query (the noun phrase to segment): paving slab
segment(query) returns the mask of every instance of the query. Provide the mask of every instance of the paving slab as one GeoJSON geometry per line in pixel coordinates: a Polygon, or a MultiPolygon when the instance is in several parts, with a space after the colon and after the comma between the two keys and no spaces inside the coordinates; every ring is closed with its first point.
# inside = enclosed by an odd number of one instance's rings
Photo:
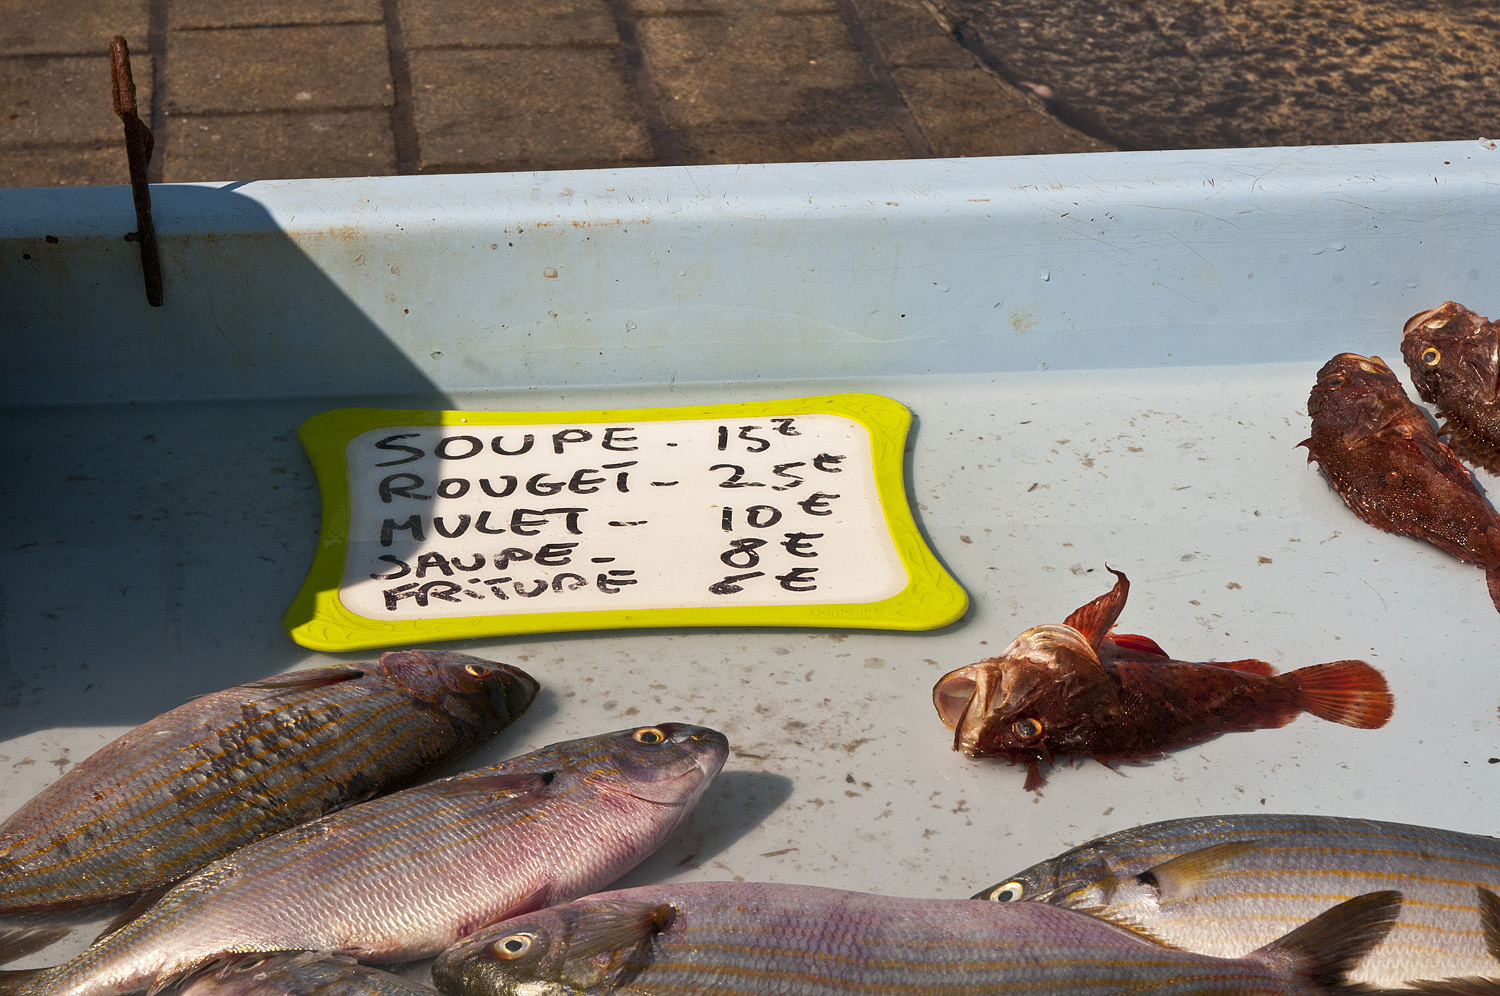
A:
{"type": "Polygon", "coordinates": [[[545,48],[413,51],[410,56],[414,111],[423,169],[439,171],[579,168],[610,164],[644,164],[655,160],[645,120],[624,73],[618,48],[545,48]]]}
{"type": "Polygon", "coordinates": [[[692,16],[644,18],[636,27],[645,66],[668,126],[679,130],[715,126],[819,125],[872,126],[885,123],[886,110],[871,76],[840,17],[830,14],[784,15],[763,16],[692,16]]]}
{"type": "Polygon", "coordinates": [[[729,15],[799,13],[817,12],[835,14],[839,13],[838,0],[622,0],[626,12],[633,17],[680,14],[695,15],[729,15]]]}
{"type": "Polygon", "coordinates": [[[163,180],[170,182],[390,175],[397,172],[389,113],[385,110],[332,113],[275,112],[259,114],[204,116],[174,116],[166,118],[163,180]]]}
{"type": "Polygon", "coordinates": [[[319,24],[380,23],[384,20],[381,0],[229,0],[170,0],[170,27],[174,30],[243,27],[265,27],[319,24]]]}
{"type": "MultiPolygon", "coordinates": [[[[0,118],[0,146],[123,143],[123,125],[113,112],[110,94],[110,65],[107,53],[98,56],[76,57],[30,56],[0,60],[0,92],[6,95],[7,110],[0,118]]],[[[132,55],[132,74],[137,86],[138,106],[146,110],[151,106],[153,63],[149,55],[132,55]]]]}
{"type": "Polygon", "coordinates": [[[938,157],[1027,155],[1107,151],[1112,146],[1069,127],[1048,114],[1042,101],[1033,94],[1017,89],[981,66],[961,68],[935,67],[893,69],[891,74],[932,148],[938,157]]]}
{"type": "Polygon", "coordinates": [[[168,42],[164,107],[169,114],[372,108],[392,105],[393,97],[386,34],[383,25],[306,26],[170,32],[168,42]]]}
{"type": "Polygon", "coordinates": [[[872,127],[868,128],[783,128],[758,131],[716,132],[687,132],[681,139],[690,161],[695,164],[842,161],[911,158],[911,151],[902,132],[895,127],[872,127]]]}
{"type": "Polygon", "coordinates": [[[0,148],[0,174],[6,181],[4,185],[17,187],[103,185],[125,184],[129,182],[128,166],[123,142],[117,147],[92,147],[62,146],[42,148],[0,148]]]}
{"type": "Polygon", "coordinates": [[[980,65],[977,57],[957,43],[951,33],[939,19],[934,10],[921,0],[851,0],[866,31],[875,43],[886,66],[891,68],[925,66],[966,67],[980,65]]]}
{"type": "Polygon", "coordinates": [[[399,0],[398,6],[406,46],[410,49],[445,46],[472,47],[539,45],[610,44],[620,41],[615,20],[604,0],[531,0],[525,3],[497,3],[492,0],[399,0]]]}
{"type": "Polygon", "coordinates": [[[1257,0],[1072,0],[1063,18],[1054,0],[935,0],[953,19],[967,23],[1005,77],[1048,87],[1063,118],[1126,149],[1150,149],[1427,141],[1474,138],[1500,131],[1500,68],[1494,54],[1500,34],[1500,7],[1491,0],[1257,0]]]}
{"type": "Polygon", "coordinates": [[[64,3],[57,0],[0,0],[0,56],[55,54],[107,54],[110,39],[117,34],[124,35],[133,46],[144,50],[149,26],[149,0],[89,0],[82,2],[64,3]]]}

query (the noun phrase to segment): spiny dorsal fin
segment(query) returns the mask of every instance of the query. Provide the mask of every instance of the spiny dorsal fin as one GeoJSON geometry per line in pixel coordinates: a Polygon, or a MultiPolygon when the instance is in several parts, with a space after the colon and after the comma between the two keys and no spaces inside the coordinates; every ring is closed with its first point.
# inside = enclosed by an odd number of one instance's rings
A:
{"type": "Polygon", "coordinates": [[[1159,903],[1163,905],[1192,899],[1200,884],[1221,874],[1235,858],[1259,848],[1261,843],[1253,841],[1229,841],[1193,851],[1178,856],[1137,875],[1137,880],[1156,889],[1159,903]]]}
{"type": "Polygon", "coordinates": [[[1118,578],[1111,591],[1093,600],[1071,613],[1063,623],[1080,632],[1097,653],[1104,637],[1114,625],[1125,605],[1130,585],[1125,574],[1106,565],[1106,569],[1118,578]]]}
{"type": "Polygon", "coordinates": [[[1365,955],[1382,941],[1397,921],[1402,899],[1398,891],[1381,891],[1358,896],[1338,905],[1251,954],[1277,954],[1290,957],[1300,974],[1322,988],[1338,992],[1346,986],[1345,976],[1358,965],[1365,955]]]}
{"type": "Polygon", "coordinates": [[[1086,907],[1082,906],[1069,907],[1070,909],[1110,923],[1162,946],[1176,949],[1180,949],[1179,945],[1174,944],[1152,932],[1146,925],[1133,917],[1125,910],[1101,906],[1086,907]]]}

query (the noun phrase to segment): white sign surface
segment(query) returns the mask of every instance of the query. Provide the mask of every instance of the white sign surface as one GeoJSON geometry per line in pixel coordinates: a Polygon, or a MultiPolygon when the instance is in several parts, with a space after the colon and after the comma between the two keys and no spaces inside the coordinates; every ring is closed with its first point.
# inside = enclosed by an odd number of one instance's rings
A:
{"type": "Polygon", "coordinates": [[[349,612],[379,620],[652,608],[873,602],[899,594],[909,582],[877,495],[869,432],[859,422],[838,415],[814,414],[783,417],[465,426],[385,426],[356,435],[346,446],[350,495],[350,530],[339,599],[349,612]]]}

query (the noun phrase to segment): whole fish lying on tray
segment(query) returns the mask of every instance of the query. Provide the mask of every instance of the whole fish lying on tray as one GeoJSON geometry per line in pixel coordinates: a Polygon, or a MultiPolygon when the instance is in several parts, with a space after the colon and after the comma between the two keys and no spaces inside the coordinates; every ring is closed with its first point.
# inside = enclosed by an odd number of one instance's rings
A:
{"type": "Polygon", "coordinates": [[[214,970],[201,973],[180,988],[180,996],[433,996],[430,988],[380,969],[359,964],[350,959],[313,952],[294,954],[249,955],[214,970]]]}
{"type": "Polygon", "coordinates": [[[201,696],[135,728],[79,763],[0,824],[0,963],[44,946],[67,929],[50,927],[55,915],[152,893],[245,844],[411,783],[490,739],[527,709],[539,688],[535,679],[519,669],[458,653],[415,650],[384,653],[379,661],[317,668],[288,673],[201,696]]]}
{"type": "Polygon", "coordinates": [[[1426,540],[1451,555],[1484,568],[1492,604],[1500,611],[1500,517],[1477,490],[1468,471],[1453,452],[1438,439],[1424,411],[1411,402],[1393,372],[1380,358],[1343,352],[1322,367],[1308,401],[1313,434],[1302,443],[1341,499],[1360,519],[1379,529],[1426,540]]]}
{"type": "Polygon", "coordinates": [[[63,965],[47,970],[0,973],[0,993],[34,996],[105,996],[161,987],[226,955],[281,951],[322,951],[379,964],[430,957],[476,929],[505,916],[567,900],[602,887],[644,859],[685,819],[728,756],[727,740],[717,731],[680,724],[663,724],[556,744],[508,761],[428,783],[362,804],[248,846],[184,879],[149,910],[63,965]]]}
{"type": "Polygon", "coordinates": [[[1283,727],[1305,711],[1323,719],[1362,729],[1380,728],[1392,714],[1393,702],[1382,674],[1361,660],[1346,660],[1316,665],[1277,675],[1270,664],[1256,659],[1198,664],[1173,660],[1150,638],[1111,631],[1126,602],[1130,583],[1122,572],[1109,569],[1118,579],[1112,591],[1077,610],[1062,624],[1046,624],[1026,630],[1002,654],[944,674],[933,689],[933,702],[944,724],[955,731],[953,747],[971,756],[998,756],[1029,768],[1024,790],[1038,789],[1045,781],[1039,769],[1059,755],[1087,754],[1104,764],[1146,760],[1226,733],[1283,727]]]}
{"type": "Polygon", "coordinates": [[[726,882],[652,886],[607,893],[491,926],[442,954],[432,968],[434,983],[448,996],[878,996],[987,996],[1008,993],[1103,996],[1143,992],[1277,996],[1353,993],[1343,977],[1384,934],[1399,911],[1400,894],[1391,890],[1358,897],[1241,959],[1225,960],[1169,948],[1098,919],[1043,904],[994,905],[961,900],[905,899],[813,887],[726,882]]]}
{"type": "Polygon", "coordinates": [[[1492,896],[1500,887],[1500,839],[1370,820],[1294,815],[1253,814],[1182,819],[1150,824],[1096,839],[1011,876],[973,897],[1001,902],[1036,901],[1089,912],[1175,946],[1221,957],[1240,957],[1354,895],[1382,888],[1399,888],[1405,899],[1395,928],[1348,976],[1349,981],[1396,988],[1408,980],[1461,976],[1500,977],[1500,909],[1492,896]]]}

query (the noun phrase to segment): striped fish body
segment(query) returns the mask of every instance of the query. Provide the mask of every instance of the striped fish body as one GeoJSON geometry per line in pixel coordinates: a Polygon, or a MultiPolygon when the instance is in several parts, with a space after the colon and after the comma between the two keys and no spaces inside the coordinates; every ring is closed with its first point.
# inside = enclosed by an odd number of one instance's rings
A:
{"type": "Polygon", "coordinates": [[[294,672],[203,696],[143,724],[88,757],[0,824],[0,935],[23,915],[85,908],[158,889],[255,840],[400,787],[481,744],[519,716],[534,699],[538,682],[518,669],[460,654],[422,650],[385,653],[379,661],[294,672]]]}
{"type": "Polygon", "coordinates": [[[1239,957],[1352,896],[1380,889],[1398,889],[1405,897],[1398,922],[1383,942],[1350,974],[1351,981],[1396,988],[1408,980],[1471,976],[1500,977],[1500,962],[1487,949],[1477,886],[1500,892],[1500,839],[1369,820],[1293,815],[1254,814],[1164,821],[1105,836],[1033,866],[979,893],[974,899],[1034,900],[1089,912],[1129,925],[1173,945],[1222,957],[1239,957]]]}
{"type": "MultiPolygon", "coordinates": [[[[1060,996],[1108,996],[1146,990],[1156,993],[1308,994],[1340,990],[1336,980],[1323,987],[1304,978],[1305,961],[1295,952],[1268,951],[1237,960],[1223,960],[1167,948],[1097,919],[1044,904],[982,904],[961,900],[904,899],[804,886],[712,882],[654,886],[608,893],[494,925],[445,952],[433,966],[433,982],[448,996],[793,996],[985,996],[1008,993],[1045,993],[1060,996]]],[[[1352,931],[1370,941],[1380,933],[1378,918],[1352,931]]],[[[1388,893],[1375,898],[1388,918],[1400,898],[1388,893]]]]}
{"type": "Polygon", "coordinates": [[[477,928],[514,912],[572,898],[604,886],[652,852],[683,820],[727,757],[727,740],[715,731],[675,723],[556,744],[510,761],[415,787],[347,809],[248,846],[180,882],[146,913],[61,966],[0,988],[0,992],[45,996],[103,996],[158,987],[227,955],[279,951],[322,951],[380,964],[432,956],[477,928]]]}
{"type": "Polygon", "coordinates": [[[180,989],[181,996],[432,996],[432,990],[398,975],[343,959],[329,959],[317,954],[277,954],[263,957],[258,956],[227,966],[222,971],[201,973],[180,989]]]}

